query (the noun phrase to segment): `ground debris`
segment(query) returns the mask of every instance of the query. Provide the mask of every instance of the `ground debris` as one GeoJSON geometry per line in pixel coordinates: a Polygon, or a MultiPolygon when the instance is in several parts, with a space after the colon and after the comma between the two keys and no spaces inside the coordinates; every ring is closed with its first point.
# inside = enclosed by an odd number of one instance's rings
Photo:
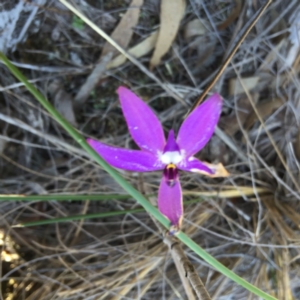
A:
{"type": "MultiPolygon", "coordinates": [[[[2,263],[2,299],[76,300],[81,299],[186,299],[185,291],[170,255],[149,215],[145,212],[69,221],[26,228],[11,227],[29,221],[137,209],[138,203],[125,195],[123,189],[106,174],[54,120],[13,76],[0,63],[0,171],[0,202],[3,242],[12,240],[18,260],[2,263]],[[54,197],[47,201],[13,201],[2,197],[9,195],[70,195],[65,202],[54,197]],[[106,197],[103,201],[88,199],[94,194],[106,197]],[[71,198],[85,194],[84,200],[71,198]]],[[[173,128],[176,133],[188,110],[211,80],[249,22],[253,19],[264,1],[177,1],[177,6],[171,1],[120,1],[70,0],[80,11],[137,59],[139,67],[109,46],[107,42],[58,1],[4,1],[4,8],[15,12],[8,30],[0,26],[7,56],[72,125],[87,138],[91,137],[109,145],[138,149],[128,132],[116,92],[119,86],[127,86],[147,102],[157,114],[166,132],[173,128]],[[184,101],[179,101],[166,92],[166,86],[184,101]],[[90,78],[96,70],[99,77],[90,78]],[[91,84],[81,92],[87,81],[91,84]],[[152,74],[160,80],[154,82],[152,74]]],[[[299,247],[300,193],[290,176],[300,181],[300,102],[299,81],[300,67],[298,35],[299,31],[299,6],[296,0],[288,1],[273,0],[272,4],[244,41],[217,83],[208,94],[218,92],[223,98],[222,115],[214,136],[197,158],[210,163],[222,163],[231,175],[224,179],[212,179],[193,173],[180,173],[184,200],[196,202],[186,205],[182,230],[222,263],[248,281],[279,299],[300,299],[299,247]],[[285,166],[277,153],[283,155],[285,166]]],[[[195,258],[193,264],[213,299],[249,299],[249,292],[195,258]]],[[[134,173],[117,170],[131,183],[155,202],[161,173],[134,173]]],[[[4,248],[3,258],[9,258],[8,250],[4,248]]]]}

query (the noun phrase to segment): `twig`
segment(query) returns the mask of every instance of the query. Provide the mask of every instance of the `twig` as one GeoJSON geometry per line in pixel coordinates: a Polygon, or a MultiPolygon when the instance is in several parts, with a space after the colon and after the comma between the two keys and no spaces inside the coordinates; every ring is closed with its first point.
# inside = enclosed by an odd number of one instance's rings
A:
{"type": "Polygon", "coordinates": [[[262,8],[258,14],[251,23],[245,31],[227,58],[221,66],[217,73],[210,83],[207,86],[202,93],[199,98],[194,104],[186,116],[186,118],[189,114],[191,112],[201,103],[207,94],[208,92],[214,85],[218,80],[228,65],[238,49],[246,37],[260,18],[261,16],[273,0],[268,0],[264,6],[262,8]]]}
{"type": "Polygon", "coordinates": [[[208,293],[203,283],[197,273],[194,267],[185,254],[178,241],[174,236],[165,235],[164,242],[164,243],[168,245],[169,249],[171,250],[172,256],[175,262],[179,262],[185,274],[185,277],[187,277],[197,295],[198,299],[203,300],[211,300],[211,298],[208,293]]]}

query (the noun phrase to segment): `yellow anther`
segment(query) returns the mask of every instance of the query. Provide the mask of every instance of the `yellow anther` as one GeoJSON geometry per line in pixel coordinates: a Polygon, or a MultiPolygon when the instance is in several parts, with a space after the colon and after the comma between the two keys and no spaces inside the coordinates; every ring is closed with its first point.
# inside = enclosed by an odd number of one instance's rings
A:
{"type": "Polygon", "coordinates": [[[167,165],[167,169],[172,169],[170,168],[175,169],[176,169],[176,166],[173,164],[171,163],[167,165]]]}

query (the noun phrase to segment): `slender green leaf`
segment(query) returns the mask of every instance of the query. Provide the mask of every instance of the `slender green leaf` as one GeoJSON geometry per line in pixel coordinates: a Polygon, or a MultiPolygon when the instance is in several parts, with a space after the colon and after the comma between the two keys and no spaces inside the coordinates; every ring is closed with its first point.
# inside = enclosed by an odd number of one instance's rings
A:
{"type": "Polygon", "coordinates": [[[0,194],[0,202],[5,201],[53,201],[51,200],[60,201],[73,201],[94,200],[111,200],[113,199],[120,200],[133,198],[129,195],[117,194],[97,194],[88,195],[84,194],[80,195],[61,194],[43,195],[8,195],[0,194]]]}
{"type": "Polygon", "coordinates": [[[98,213],[91,214],[85,215],[76,215],[65,217],[64,217],[49,219],[35,221],[14,225],[11,227],[26,227],[42,225],[56,223],[70,221],[80,220],[85,219],[89,219],[98,218],[102,218],[115,216],[122,215],[129,213],[133,213],[144,212],[146,211],[142,208],[138,208],[140,209],[135,209],[119,211],[114,211],[98,213]]]}
{"type": "MultiPolygon", "coordinates": [[[[64,217],[57,218],[47,219],[31,222],[22,223],[15,225],[11,226],[14,227],[26,227],[42,225],[51,224],[68,221],[81,220],[96,218],[108,217],[113,216],[126,214],[128,213],[145,212],[145,208],[136,208],[138,209],[126,210],[116,211],[107,213],[107,212],[103,213],[99,213],[80,215],[76,215],[64,217]]],[[[204,200],[202,198],[198,198],[198,199],[189,200],[184,202],[184,205],[186,205],[199,202],[204,200]]],[[[99,199],[95,199],[93,200],[97,200],[99,199]]]]}

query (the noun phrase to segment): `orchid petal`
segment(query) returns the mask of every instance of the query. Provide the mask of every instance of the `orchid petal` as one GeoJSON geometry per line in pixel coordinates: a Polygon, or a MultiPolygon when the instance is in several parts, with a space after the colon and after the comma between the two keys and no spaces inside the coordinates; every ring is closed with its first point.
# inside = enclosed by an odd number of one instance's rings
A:
{"type": "Polygon", "coordinates": [[[176,144],[175,134],[173,129],[172,128],[169,132],[167,140],[167,142],[164,148],[164,152],[175,152],[175,151],[179,152],[180,150],[180,149],[177,143],[176,144]]]}
{"type": "Polygon", "coordinates": [[[190,157],[190,158],[178,164],[177,167],[181,170],[189,172],[200,173],[202,173],[211,176],[214,174],[214,170],[208,167],[207,165],[196,158],[194,157],[190,157]]]}
{"type": "Polygon", "coordinates": [[[131,135],[134,140],[139,147],[144,150],[157,154],[158,151],[162,151],[165,145],[165,138],[164,134],[163,129],[158,119],[154,113],[147,104],[132,92],[128,89],[124,87],[119,87],[117,91],[118,92],[124,116],[127,122],[128,127],[131,135]]]}
{"type": "Polygon", "coordinates": [[[180,183],[177,175],[171,186],[168,181],[165,177],[162,178],[159,189],[158,196],[158,205],[159,211],[169,219],[171,223],[172,227],[180,229],[183,215],[182,194],[180,183]]]}
{"type": "Polygon", "coordinates": [[[105,160],[111,165],[116,168],[123,169],[129,171],[144,172],[160,170],[164,168],[164,166],[152,153],[144,151],[136,150],[131,150],[122,148],[112,147],[97,141],[90,139],[86,140],[92,148],[105,160]]]}
{"type": "Polygon", "coordinates": [[[217,164],[210,164],[205,162],[201,162],[201,161],[194,157],[191,157],[187,160],[183,161],[177,165],[178,169],[185,171],[196,173],[200,173],[210,177],[226,177],[230,175],[221,163],[217,164]]]}
{"type": "Polygon", "coordinates": [[[222,99],[218,94],[214,94],[206,101],[195,109],[187,118],[183,123],[180,128],[177,139],[177,142],[180,148],[180,149],[184,150],[186,158],[193,155],[202,149],[207,143],[213,134],[213,133],[218,122],[222,107],[222,99]]]}

